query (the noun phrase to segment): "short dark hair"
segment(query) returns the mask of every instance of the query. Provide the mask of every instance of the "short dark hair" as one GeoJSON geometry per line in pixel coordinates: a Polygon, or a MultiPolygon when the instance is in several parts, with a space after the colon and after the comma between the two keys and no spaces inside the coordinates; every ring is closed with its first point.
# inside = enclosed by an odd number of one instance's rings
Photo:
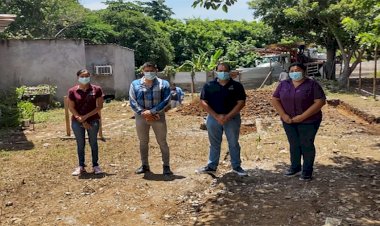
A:
{"type": "Polygon", "coordinates": [[[174,83],[171,83],[172,86],[176,86],[176,83],[172,82],[174,83]]]}
{"type": "Polygon", "coordinates": [[[77,76],[79,76],[84,73],[88,73],[90,76],[90,72],[86,69],[79,69],[81,70],[77,71],[76,75],[77,73],[77,76]]]}
{"type": "Polygon", "coordinates": [[[228,71],[231,71],[231,68],[229,64],[224,62],[219,62],[216,67],[216,71],[217,69],[220,65],[222,65],[227,68],[228,71]]]}
{"type": "Polygon", "coordinates": [[[303,63],[299,62],[295,62],[293,63],[289,66],[288,71],[290,71],[290,68],[296,66],[300,68],[304,71],[306,71],[306,67],[303,63]]]}
{"type": "Polygon", "coordinates": [[[142,69],[144,69],[146,67],[150,67],[157,68],[157,65],[155,63],[151,62],[146,62],[142,65],[142,69]]]}

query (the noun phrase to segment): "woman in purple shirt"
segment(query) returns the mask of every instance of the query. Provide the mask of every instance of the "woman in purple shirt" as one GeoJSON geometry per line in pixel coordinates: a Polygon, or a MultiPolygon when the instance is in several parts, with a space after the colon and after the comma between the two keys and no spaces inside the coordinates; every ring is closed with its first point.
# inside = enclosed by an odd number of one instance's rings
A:
{"type": "Polygon", "coordinates": [[[291,165],[284,176],[296,176],[303,170],[299,180],[312,180],[313,167],[315,156],[315,151],[314,140],[322,119],[322,114],[321,109],[326,102],[326,97],[322,88],[316,81],[305,76],[306,67],[302,63],[296,62],[289,66],[289,75],[290,79],[281,82],[273,94],[271,103],[280,115],[290,146],[290,157],[291,165]],[[303,157],[303,165],[301,168],[301,157],[303,157]]]}
{"type": "Polygon", "coordinates": [[[72,174],[74,177],[86,172],[85,167],[85,132],[87,131],[91,148],[93,170],[95,174],[101,174],[103,173],[98,163],[98,149],[97,136],[99,129],[99,121],[100,117],[98,113],[103,108],[103,92],[101,87],[91,84],[90,83],[90,73],[85,69],[77,71],[78,84],[68,90],[68,105],[72,115],[72,127],[77,143],[77,152],[79,161],[79,165],[72,174]]]}

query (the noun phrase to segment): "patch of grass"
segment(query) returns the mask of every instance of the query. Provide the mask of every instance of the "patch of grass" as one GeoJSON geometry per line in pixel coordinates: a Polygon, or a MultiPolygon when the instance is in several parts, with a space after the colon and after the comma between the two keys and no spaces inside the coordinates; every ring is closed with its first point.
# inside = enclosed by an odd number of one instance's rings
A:
{"type": "Polygon", "coordinates": [[[65,120],[65,113],[63,108],[58,108],[56,109],[52,109],[52,110],[36,112],[35,114],[35,118],[34,119],[36,123],[50,122],[54,123],[55,122],[61,122],[65,120]]]}

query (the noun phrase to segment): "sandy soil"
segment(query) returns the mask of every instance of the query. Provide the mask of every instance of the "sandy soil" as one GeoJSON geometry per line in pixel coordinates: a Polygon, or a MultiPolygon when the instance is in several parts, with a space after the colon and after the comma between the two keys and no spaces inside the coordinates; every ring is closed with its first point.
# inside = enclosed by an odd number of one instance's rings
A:
{"type": "MultiPolygon", "coordinates": [[[[134,175],[134,171],[140,164],[138,146],[131,109],[125,103],[116,101],[106,105],[103,112],[105,141],[100,141],[100,164],[106,173],[98,177],[90,173],[78,178],[70,175],[77,162],[74,139],[61,139],[65,136],[63,110],[57,111],[58,119],[35,125],[35,131],[15,130],[1,133],[0,150],[0,225],[322,225],[327,221],[341,222],[341,225],[380,225],[380,130],[379,124],[369,124],[365,119],[355,116],[345,108],[329,106],[323,107],[324,119],[316,140],[317,152],[314,181],[308,182],[300,181],[296,178],[287,178],[282,175],[289,162],[288,145],[280,121],[269,104],[270,91],[250,92],[248,103],[243,112],[243,131],[240,140],[243,166],[249,173],[249,177],[238,177],[230,172],[229,159],[224,141],[219,169],[215,175],[196,175],[194,170],[206,164],[208,153],[207,131],[201,130],[200,125],[203,121],[203,114],[194,103],[185,106],[181,109],[168,111],[167,118],[169,130],[168,138],[171,154],[171,165],[175,175],[169,178],[163,177],[160,151],[152,133],[150,147],[150,161],[152,173],[144,175],[134,175]],[[258,134],[255,122],[258,117],[262,120],[262,126],[258,134]]],[[[90,163],[90,152],[87,146],[86,159],[90,163]]]]}

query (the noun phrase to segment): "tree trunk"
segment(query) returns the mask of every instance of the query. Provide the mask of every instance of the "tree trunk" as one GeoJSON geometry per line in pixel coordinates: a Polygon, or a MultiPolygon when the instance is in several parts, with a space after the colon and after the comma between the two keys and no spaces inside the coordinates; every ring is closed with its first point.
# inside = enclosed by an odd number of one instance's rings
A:
{"type": "MultiPolygon", "coordinates": [[[[343,67],[343,71],[339,79],[339,86],[340,88],[344,88],[347,86],[348,82],[348,80],[350,76],[356,67],[361,61],[361,58],[362,54],[359,55],[359,56],[351,66],[350,65],[351,55],[350,57],[344,56],[343,57],[344,66],[343,67]]],[[[342,55],[344,55],[343,53],[342,55]]]]}
{"type": "Polygon", "coordinates": [[[324,69],[325,69],[324,73],[326,74],[326,78],[330,80],[332,80],[336,79],[336,72],[335,74],[336,66],[336,62],[335,62],[337,46],[336,47],[335,39],[333,39],[326,44],[327,56],[327,62],[326,60],[325,65],[324,69]]]}

